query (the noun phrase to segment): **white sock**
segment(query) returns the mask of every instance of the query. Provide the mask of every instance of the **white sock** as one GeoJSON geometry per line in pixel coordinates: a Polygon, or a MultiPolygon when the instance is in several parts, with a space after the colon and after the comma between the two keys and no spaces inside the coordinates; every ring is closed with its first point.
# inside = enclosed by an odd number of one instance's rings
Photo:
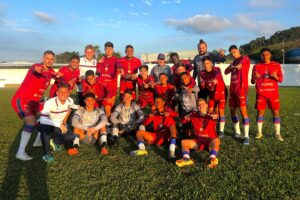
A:
{"type": "Polygon", "coordinates": [[[183,155],[183,158],[186,159],[190,159],[190,155],[186,153],[186,154],[183,155]]]}
{"type": "Polygon", "coordinates": [[[245,138],[249,138],[249,124],[245,125],[243,125],[244,129],[244,136],[245,138]]]}
{"type": "Polygon", "coordinates": [[[144,125],[140,125],[139,128],[139,130],[141,130],[145,131],[146,130],[144,125]]]}
{"type": "Polygon", "coordinates": [[[30,139],[31,135],[31,133],[24,131],[22,131],[20,143],[18,151],[19,154],[23,154],[25,151],[25,149],[30,139]]]}
{"type": "Polygon", "coordinates": [[[262,134],[262,132],[263,122],[257,122],[257,127],[259,135],[260,134],[262,134]]]}
{"type": "Polygon", "coordinates": [[[79,137],[76,137],[73,142],[73,146],[76,145],[80,146],[79,145],[79,137]]]}
{"type": "Polygon", "coordinates": [[[220,132],[224,132],[225,122],[220,122],[219,124],[219,128],[220,132]]]}
{"type": "Polygon", "coordinates": [[[119,133],[119,129],[116,127],[115,126],[112,130],[112,136],[118,136],[119,133]]]}
{"type": "Polygon", "coordinates": [[[241,134],[239,122],[235,123],[233,123],[233,124],[235,131],[236,134],[241,134]]]}
{"type": "Polygon", "coordinates": [[[216,155],[212,155],[214,154],[210,155],[209,159],[210,158],[216,158],[216,155]]]}
{"type": "Polygon", "coordinates": [[[276,135],[280,135],[280,123],[274,123],[275,133],[276,135]]]}
{"type": "Polygon", "coordinates": [[[102,134],[100,138],[101,144],[105,143],[103,142],[107,143],[107,135],[106,134],[102,134]]]}
{"type": "Polygon", "coordinates": [[[169,148],[169,152],[171,156],[175,155],[175,151],[176,145],[174,144],[170,144],[169,148]]]}
{"type": "Polygon", "coordinates": [[[144,143],[140,142],[139,144],[138,142],[138,146],[139,150],[145,150],[145,146],[144,143]]]}

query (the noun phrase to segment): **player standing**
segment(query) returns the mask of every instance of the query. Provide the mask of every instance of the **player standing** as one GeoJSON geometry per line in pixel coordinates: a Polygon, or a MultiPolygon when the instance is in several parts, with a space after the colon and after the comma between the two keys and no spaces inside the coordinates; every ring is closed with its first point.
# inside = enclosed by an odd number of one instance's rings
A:
{"type": "Polygon", "coordinates": [[[137,77],[138,70],[141,65],[141,61],[137,58],[133,56],[134,54],[134,49],[132,45],[127,45],[125,48],[125,52],[126,56],[121,58],[120,61],[121,74],[120,87],[120,98],[122,101],[122,97],[126,89],[128,89],[132,90],[133,94],[133,100],[137,99],[136,98],[136,82],[135,80],[137,77]]]}
{"type": "Polygon", "coordinates": [[[200,86],[202,90],[205,89],[208,91],[209,99],[208,103],[209,107],[209,113],[216,112],[220,113],[219,114],[219,136],[220,138],[224,136],[225,118],[225,109],[227,93],[225,85],[220,68],[216,67],[213,66],[212,60],[209,56],[205,56],[202,61],[205,69],[201,71],[199,76],[200,78],[200,86]]]}
{"type": "Polygon", "coordinates": [[[80,73],[79,68],[78,70],[80,60],[79,56],[75,55],[70,58],[70,64],[66,66],[61,67],[58,72],[57,75],[58,78],[57,78],[55,82],[52,86],[50,90],[50,98],[56,96],[56,92],[58,88],[58,84],[64,83],[69,85],[69,90],[72,91],[75,85],[76,84],[80,83],[80,73]]]}
{"type": "Polygon", "coordinates": [[[279,114],[280,104],[278,86],[278,82],[282,82],[283,80],[282,72],[280,64],[271,60],[271,50],[267,48],[263,48],[260,53],[261,57],[261,63],[257,64],[253,67],[251,83],[256,85],[256,108],[258,112],[257,115],[257,124],[258,132],[256,138],[259,139],[263,138],[262,129],[265,111],[267,106],[271,109],[273,116],[273,122],[275,130],[275,136],[278,141],[284,141],[280,133],[280,116],[279,114]]]}
{"type": "MultiPolygon", "coordinates": [[[[218,54],[211,52],[208,51],[207,43],[203,40],[201,39],[197,45],[199,54],[194,58],[194,66],[193,77],[196,81],[196,78],[198,78],[198,84],[200,84],[199,73],[203,70],[204,70],[203,62],[202,61],[205,56],[207,56],[211,57],[211,59],[214,66],[216,62],[225,62],[226,58],[224,50],[221,49],[218,53],[218,54]]],[[[208,95],[208,91],[205,89],[200,90],[200,91],[198,96],[206,99],[208,95]]]]}
{"type": "Polygon", "coordinates": [[[111,114],[111,109],[115,102],[117,93],[117,80],[119,72],[119,59],[113,54],[114,52],[114,48],[113,43],[109,42],[106,42],[104,46],[105,48],[105,55],[97,65],[97,69],[96,73],[99,77],[99,79],[97,79],[101,85],[102,84],[105,87],[108,93],[107,97],[107,101],[105,103],[103,102],[104,109],[107,116],[109,118],[111,114]]]}
{"type": "Polygon", "coordinates": [[[234,60],[225,70],[225,74],[231,73],[230,91],[230,95],[229,102],[231,116],[233,123],[235,131],[235,138],[241,138],[241,133],[239,125],[239,120],[237,110],[239,108],[243,118],[244,136],[244,144],[249,146],[249,122],[250,122],[247,111],[247,106],[248,84],[248,76],[250,65],[250,60],[248,56],[242,56],[236,45],[230,45],[229,51],[234,59],[234,60]]]}
{"type": "Polygon", "coordinates": [[[159,75],[162,73],[166,73],[169,78],[169,83],[172,83],[173,79],[173,73],[169,65],[166,64],[165,55],[163,53],[159,53],[157,58],[158,64],[154,66],[151,70],[150,75],[154,77],[155,81],[155,83],[159,82],[159,75]]]}
{"type": "Polygon", "coordinates": [[[54,62],[55,56],[54,52],[49,50],[44,52],[43,59],[42,63],[35,64],[31,67],[29,69],[21,85],[11,100],[11,104],[13,108],[18,115],[25,123],[22,133],[18,151],[15,158],[25,161],[31,160],[33,157],[28,156],[25,150],[36,123],[37,116],[40,110],[40,105],[39,103],[50,83],[51,79],[56,76],[55,71],[51,68],[54,62]]]}

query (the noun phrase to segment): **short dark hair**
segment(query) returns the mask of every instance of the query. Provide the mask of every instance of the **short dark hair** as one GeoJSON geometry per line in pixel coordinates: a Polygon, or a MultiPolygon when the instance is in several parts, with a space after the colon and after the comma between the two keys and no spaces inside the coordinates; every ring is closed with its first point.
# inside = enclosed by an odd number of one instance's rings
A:
{"type": "Polygon", "coordinates": [[[94,93],[87,93],[84,97],[84,99],[89,98],[97,99],[96,98],[96,97],[94,93]]]}
{"type": "Polygon", "coordinates": [[[73,55],[70,57],[70,61],[74,59],[75,59],[79,61],[80,61],[80,57],[77,55],[73,55]]]}
{"type": "Polygon", "coordinates": [[[57,87],[57,91],[58,90],[61,88],[67,88],[69,91],[69,85],[65,83],[59,83],[57,87]]]}
{"type": "Polygon", "coordinates": [[[170,54],[170,58],[172,58],[174,56],[180,57],[179,56],[177,52],[173,52],[170,54]]]}
{"type": "Polygon", "coordinates": [[[159,76],[160,77],[163,75],[167,76],[167,77],[169,76],[165,73],[160,73],[159,76]]]}
{"type": "Polygon", "coordinates": [[[231,45],[229,48],[229,52],[234,49],[238,49],[239,48],[235,45],[231,45]]]}
{"type": "Polygon", "coordinates": [[[106,49],[108,47],[112,47],[113,49],[114,46],[112,42],[109,41],[105,43],[104,46],[106,49]]]}
{"type": "Polygon", "coordinates": [[[54,57],[55,55],[55,54],[52,50],[48,50],[44,52],[43,55],[45,56],[49,54],[53,55],[54,57]]]}
{"type": "Polygon", "coordinates": [[[159,95],[154,98],[156,99],[163,99],[161,100],[165,101],[164,97],[161,95],[159,95]]]}
{"type": "Polygon", "coordinates": [[[202,62],[206,62],[204,61],[208,60],[212,62],[212,58],[209,56],[205,56],[202,58],[202,62]]]}
{"type": "Polygon", "coordinates": [[[93,70],[90,70],[86,71],[85,75],[86,77],[89,76],[95,76],[95,74],[93,70]]]}
{"type": "Polygon", "coordinates": [[[133,90],[129,89],[126,89],[124,92],[124,94],[127,94],[132,95],[133,94],[133,90]]]}
{"type": "Polygon", "coordinates": [[[187,72],[183,72],[180,74],[180,78],[181,77],[185,75],[189,75],[189,73],[187,72]]]}
{"type": "Polygon", "coordinates": [[[131,45],[126,45],[125,49],[132,48],[130,49],[134,49],[135,48],[131,45]]]}
{"type": "Polygon", "coordinates": [[[179,67],[183,67],[187,69],[186,65],[182,62],[179,62],[178,67],[177,65],[177,69],[179,67]]]}
{"type": "Polygon", "coordinates": [[[146,69],[148,71],[149,68],[148,65],[141,65],[139,68],[139,70],[144,69],[146,69]]]}
{"type": "Polygon", "coordinates": [[[265,51],[267,51],[271,53],[271,49],[269,48],[262,48],[260,52],[260,54],[264,52],[265,51]]]}

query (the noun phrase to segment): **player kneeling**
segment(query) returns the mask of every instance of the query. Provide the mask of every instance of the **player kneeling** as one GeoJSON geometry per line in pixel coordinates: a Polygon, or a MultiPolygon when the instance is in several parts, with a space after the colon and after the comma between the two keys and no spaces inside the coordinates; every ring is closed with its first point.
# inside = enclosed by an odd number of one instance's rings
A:
{"type": "Polygon", "coordinates": [[[112,130],[113,136],[113,143],[117,143],[118,139],[118,136],[124,134],[132,132],[135,132],[137,129],[142,123],[144,119],[144,113],[139,105],[132,101],[133,99],[133,91],[129,89],[127,89],[123,94],[123,102],[118,105],[115,109],[110,118],[113,125],[113,132],[112,130]]]}
{"type": "Polygon", "coordinates": [[[90,144],[94,144],[100,139],[99,143],[102,148],[101,149],[101,154],[106,155],[108,154],[108,151],[106,147],[107,143],[107,140],[106,125],[108,121],[106,116],[103,110],[99,108],[96,108],[95,105],[96,99],[95,94],[91,93],[89,93],[85,95],[85,101],[84,99],[85,105],[86,105],[84,109],[78,110],[75,113],[72,119],[72,124],[74,127],[74,133],[80,136],[80,141],[83,143],[90,144]]]}
{"type": "Polygon", "coordinates": [[[78,154],[79,140],[78,135],[73,134],[71,130],[67,126],[66,122],[68,117],[70,113],[70,108],[77,109],[80,107],[74,104],[73,100],[69,97],[70,93],[69,86],[65,84],[58,85],[57,93],[56,91],[57,96],[50,99],[45,102],[44,107],[41,113],[40,122],[40,129],[44,155],[43,158],[44,161],[49,162],[54,161],[53,154],[52,156],[50,149],[50,145],[55,151],[60,149],[58,145],[63,144],[69,147],[68,152],[70,155],[74,155],[78,154]]]}
{"type": "Polygon", "coordinates": [[[195,163],[190,157],[189,153],[190,149],[199,150],[210,150],[210,156],[205,163],[207,167],[212,168],[216,168],[218,164],[217,154],[218,154],[220,143],[216,130],[216,120],[219,116],[215,114],[208,114],[208,106],[205,99],[200,98],[197,102],[198,111],[194,112],[189,115],[185,117],[185,120],[191,122],[193,128],[192,130],[194,139],[185,139],[181,141],[182,148],[183,158],[176,161],[176,165],[180,167],[192,165],[195,163]]]}
{"type": "Polygon", "coordinates": [[[165,102],[162,97],[155,97],[155,105],[156,109],[155,113],[149,115],[149,117],[144,121],[142,126],[140,126],[140,130],[137,131],[136,135],[138,143],[138,148],[140,149],[130,152],[130,155],[146,155],[148,154],[145,148],[144,142],[151,144],[162,145],[163,143],[170,142],[169,151],[169,156],[171,159],[175,158],[175,153],[177,133],[176,127],[174,119],[170,115],[165,113],[165,102]]]}

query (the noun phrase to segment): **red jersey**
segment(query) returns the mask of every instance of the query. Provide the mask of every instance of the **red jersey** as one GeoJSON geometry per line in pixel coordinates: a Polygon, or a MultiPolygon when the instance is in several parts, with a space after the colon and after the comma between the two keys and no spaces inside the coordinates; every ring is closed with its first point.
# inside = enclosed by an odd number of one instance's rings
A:
{"type": "Polygon", "coordinates": [[[105,57],[104,57],[102,62],[97,64],[96,69],[96,73],[99,77],[101,81],[104,80],[117,80],[118,76],[118,70],[117,70],[119,67],[119,60],[117,57],[113,56],[109,58],[105,57]]]}
{"type": "Polygon", "coordinates": [[[200,85],[201,89],[207,89],[209,93],[209,98],[215,100],[219,100],[225,98],[225,85],[220,68],[218,67],[213,67],[212,71],[208,72],[207,72],[204,70],[201,71],[199,75],[200,77],[200,85]],[[217,82],[215,85],[214,80],[218,81],[217,82]]]}
{"type": "Polygon", "coordinates": [[[62,76],[56,80],[56,83],[65,83],[69,85],[71,90],[73,89],[76,83],[79,83],[80,77],[80,70],[78,69],[74,70],[69,66],[64,66],[59,69],[59,72],[63,74],[63,76],[62,76]]]}
{"type": "Polygon", "coordinates": [[[151,125],[149,124],[153,123],[153,130],[151,130],[151,132],[160,133],[164,133],[168,132],[170,127],[174,125],[175,125],[175,121],[174,121],[173,117],[169,116],[167,117],[163,114],[157,112],[152,116],[151,117],[149,116],[143,123],[143,125],[147,127],[147,125],[151,125]]]}
{"type": "Polygon", "coordinates": [[[138,73],[138,70],[141,65],[141,61],[138,58],[134,57],[131,59],[127,59],[126,57],[122,57],[119,61],[120,65],[120,70],[121,68],[124,72],[124,75],[122,75],[121,80],[127,80],[123,77],[128,74],[133,74],[138,73]]]}
{"type": "Polygon", "coordinates": [[[164,88],[161,84],[156,84],[155,87],[155,92],[156,96],[162,96],[166,103],[168,105],[172,107],[173,107],[173,100],[172,100],[175,94],[175,87],[171,84],[167,84],[166,88],[165,86],[164,88]]]}
{"type": "Polygon", "coordinates": [[[94,93],[97,101],[101,101],[107,96],[107,92],[103,85],[99,83],[99,77],[97,77],[96,82],[95,84],[91,85],[84,79],[81,81],[82,87],[82,93],[84,97],[87,93],[94,93]]]}
{"type": "Polygon", "coordinates": [[[278,82],[282,82],[283,81],[283,77],[281,67],[279,63],[273,61],[268,64],[264,64],[264,63],[257,64],[253,67],[252,76],[252,83],[255,82],[256,84],[256,91],[258,94],[263,96],[267,98],[278,99],[279,97],[278,86],[278,82]],[[275,72],[279,78],[280,79],[276,80],[270,76],[270,75],[274,73],[275,72]],[[260,78],[256,78],[256,73],[260,75],[261,76],[260,78]]]}
{"type": "Polygon", "coordinates": [[[233,62],[233,66],[236,66],[240,64],[243,66],[239,69],[236,68],[227,70],[226,69],[225,74],[231,73],[230,92],[234,92],[239,93],[237,94],[243,93],[248,91],[248,76],[250,65],[250,60],[248,56],[241,56],[241,57],[234,60],[233,62]]]}
{"type": "MultiPolygon", "coordinates": [[[[218,137],[216,129],[216,124],[217,124],[216,120],[213,120],[212,117],[207,114],[208,115],[202,116],[201,116],[199,112],[193,112],[190,116],[190,121],[193,127],[193,133],[196,138],[200,137],[204,137],[208,138],[213,139],[218,137]]],[[[183,120],[186,122],[187,122],[187,120],[183,120]]]]}
{"type": "Polygon", "coordinates": [[[144,88],[145,83],[146,84],[149,84],[151,82],[155,82],[155,81],[153,76],[148,76],[146,80],[142,79],[143,78],[139,75],[136,80],[138,85],[139,96],[144,99],[151,99],[149,98],[153,99],[154,97],[154,88],[148,87],[149,88],[144,88]]]}
{"type": "Polygon", "coordinates": [[[35,101],[39,101],[43,96],[45,91],[48,87],[52,78],[55,78],[56,74],[54,70],[51,68],[47,68],[49,69],[45,70],[43,65],[44,64],[40,63],[39,64],[35,64],[31,67],[29,69],[21,85],[15,94],[13,98],[25,98],[29,100],[35,101]],[[40,74],[38,71],[37,73],[36,68],[42,68],[43,70],[40,74]]]}

